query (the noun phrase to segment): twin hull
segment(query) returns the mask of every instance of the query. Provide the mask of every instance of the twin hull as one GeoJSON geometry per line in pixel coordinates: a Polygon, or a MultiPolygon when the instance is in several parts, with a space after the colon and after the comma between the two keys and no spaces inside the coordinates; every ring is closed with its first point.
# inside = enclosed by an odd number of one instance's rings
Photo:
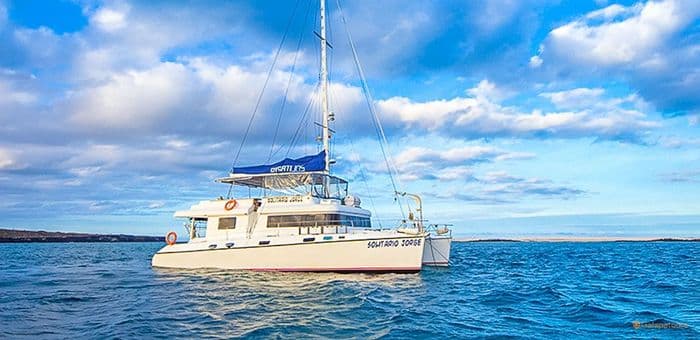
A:
{"type": "Polygon", "coordinates": [[[446,236],[432,235],[426,238],[425,243],[426,243],[423,252],[422,264],[429,266],[449,266],[452,236],[446,236]]]}
{"type": "Polygon", "coordinates": [[[283,271],[318,271],[347,272],[415,272],[420,271],[425,243],[425,236],[410,236],[349,239],[301,243],[276,244],[243,246],[228,248],[223,243],[215,248],[193,249],[192,244],[177,244],[165,247],[155,254],[152,261],[153,267],[176,268],[214,268],[240,270],[283,271]]]}

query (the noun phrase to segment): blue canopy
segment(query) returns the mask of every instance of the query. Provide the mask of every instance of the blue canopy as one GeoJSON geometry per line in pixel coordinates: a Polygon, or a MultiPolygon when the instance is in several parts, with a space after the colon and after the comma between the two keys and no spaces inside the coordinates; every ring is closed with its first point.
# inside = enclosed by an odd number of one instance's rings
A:
{"type": "Polygon", "coordinates": [[[322,151],[315,155],[310,155],[295,159],[286,158],[283,160],[276,163],[265,165],[261,165],[242,167],[234,167],[232,173],[237,175],[244,174],[252,175],[263,174],[290,173],[325,171],[325,151],[322,151]]]}

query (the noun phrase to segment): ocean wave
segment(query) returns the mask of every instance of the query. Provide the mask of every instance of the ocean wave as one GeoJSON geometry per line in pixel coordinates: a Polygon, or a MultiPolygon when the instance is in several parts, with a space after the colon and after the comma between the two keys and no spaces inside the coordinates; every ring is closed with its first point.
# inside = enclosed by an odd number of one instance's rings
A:
{"type": "Polygon", "coordinates": [[[686,243],[653,244],[645,243],[548,244],[534,243],[455,243],[452,252],[453,265],[448,268],[427,268],[419,274],[357,274],[234,272],[218,270],[167,270],[150,268],[150,257],[161,245],[146,244],[19,244],[0,247],[0,255],[9,261],[0,271],[0,337],[79,338],[203,337],[224,338],[239,336],[273,338],[329,337],[381,338],[517,337],[522,338],[617,337],[694,337],[700,324],[699,268],[676,262],[683,256],[700,257],[697,245],[686,243]],[[648,322],[662,319],[689,326],[684,329],[634,330],[632,321],[648,322]],[[637,261],[640,256],[648,256],[655,261],[637,261]],[[675,264],[671,269],[658,263],[675,264]]]}

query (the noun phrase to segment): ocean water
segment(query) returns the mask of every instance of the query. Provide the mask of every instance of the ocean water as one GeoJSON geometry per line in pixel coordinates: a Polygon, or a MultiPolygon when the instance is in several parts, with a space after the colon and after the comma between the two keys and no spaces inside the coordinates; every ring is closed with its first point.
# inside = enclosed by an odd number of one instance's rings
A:
{"type": "Polygon", "coordinates": [[[659,243],[454,243],[451,268],[429,268],[418,274],[373,274],[227,272],[211,270],[185,271],[154,269],[150,267],[150,257],[162,244],[144,243],[0,244],[0,338],[133,338],[176,337],[185,338],[246,336],[269,338],[331,337],[336,338],[438,338],[461,337],[572,338],[594,337],[677,338],[700,338],[700,243],[659,243]],[[685,328],[633,328],[633,321],[677,324],[685,328]]]}

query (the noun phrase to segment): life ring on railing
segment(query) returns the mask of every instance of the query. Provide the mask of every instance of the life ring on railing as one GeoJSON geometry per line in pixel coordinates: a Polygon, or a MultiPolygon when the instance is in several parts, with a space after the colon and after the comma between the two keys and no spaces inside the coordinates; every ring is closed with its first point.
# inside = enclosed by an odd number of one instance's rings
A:
{"type": "Polygon", "coordinates": [[[235,199],[231,199],[227,201],[224,207],[226,211],[228,211],[232,210],[237,207],[238,204],[236,200],[235,199]]]}
{"type": "Polygon", "coordinates": [[[171,246],[175,244],[177,240],[177,236],[176,232],[172,231],[171,231],[167,233],[165,239],[166,244],[170,245],[171,246]]]}

